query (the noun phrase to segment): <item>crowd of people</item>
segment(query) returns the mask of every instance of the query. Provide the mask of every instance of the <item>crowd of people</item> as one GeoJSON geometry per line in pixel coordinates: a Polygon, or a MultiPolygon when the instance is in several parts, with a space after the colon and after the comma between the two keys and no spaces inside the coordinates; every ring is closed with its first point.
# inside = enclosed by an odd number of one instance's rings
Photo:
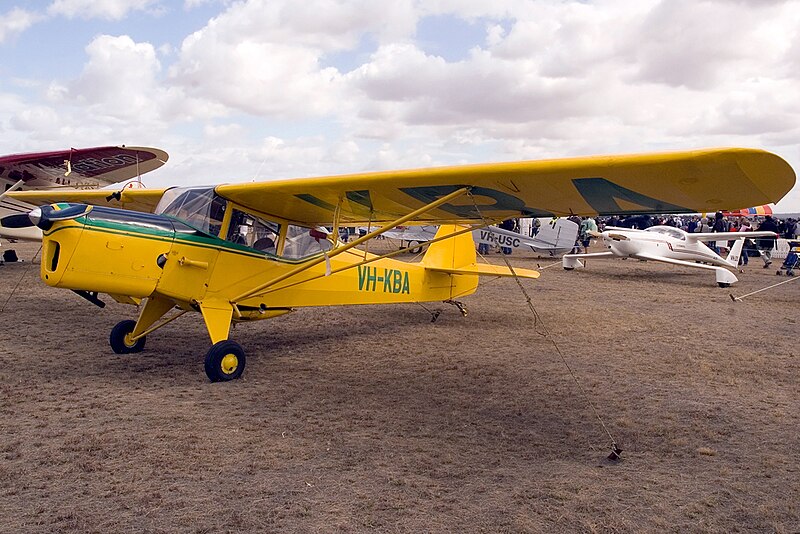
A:
{"type": "Polygon", "coordinates": [[[760,216],[725,216],[722,212],[718,212],[712,216],[702,217],[698,215],[688,216],[659,216],[639,215],[622,218],[616,216],[599,218],[595,219],[600,227],[613,226],[643,229],[655,225],[674,226],[690,233],[699,232],[744,231],[761,229],[761,225],[768,221],[768,226],[775,225],[774,231],[781,237],[788,239],[796,239],[800,234],[800,221],[793,218],[779,219],[770,215],[760,216]]]}

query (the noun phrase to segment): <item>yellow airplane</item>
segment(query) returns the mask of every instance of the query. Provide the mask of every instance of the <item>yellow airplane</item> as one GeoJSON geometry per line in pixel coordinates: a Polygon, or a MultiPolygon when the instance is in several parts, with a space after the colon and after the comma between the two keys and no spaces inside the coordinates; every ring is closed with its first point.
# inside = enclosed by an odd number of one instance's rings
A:
{"type": "Polygon", "coordinates": [[[213,345],[205,356],[205,369],[210,381],[226,381],[241,377],[246,361],[242,347],[229,338],[231,323],[273,318],[305,306],[450,301],[476,291],[479,275],[538,278],[538,272],[477,263],[471,230],[514,217],[718,211],[778,201],[795,185],[795,173],[785,161],[773,154],[755,149],[709,149],[684,152],[475,165],[226,185],[156,189],[125,189],[110,196],[108,191],[11,192],[8,196],[41,206],[30,213],[31,221],[44,231],[41,277],[50,286],[72,289],[99,306],[99,292],[140,308],[137,320],[120,321],[111,331],[109,344],[116,353],[140,352],[147,335],[187,312],[200,312],[213,345]],[[408,224],[435,224],[441,226],[420,264],[392,260],[394,253],[379,256],[354,248],[385,231],[408,224]],[[339,227],[352,225],[381,227],[346,245],[336,239],[339,227]]]}

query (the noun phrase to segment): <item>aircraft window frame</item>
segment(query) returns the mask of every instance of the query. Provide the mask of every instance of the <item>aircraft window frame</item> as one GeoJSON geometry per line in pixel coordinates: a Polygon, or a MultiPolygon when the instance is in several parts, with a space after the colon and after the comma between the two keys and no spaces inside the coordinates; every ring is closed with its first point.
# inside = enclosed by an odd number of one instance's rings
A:
{"type": "Polygon", "coordinates": [[[225,240],[232,243],[242,245],[260,252],[276,256],[281,239],[281,234],[284,225],[274,220],[263,217],[239,208],[235,206],[231,211],[225,240]]]}
{"type": "Polygon", "coordinates": [[[332,236],[326,229],[319,227],[312,228],[288,223],[280,256],[287,259],[294,260],[300,260],[325,253],[333,248],[332,236]]]}
{"type": "Polygon", "coordinates": [[[219,236],[222,229],[228,202],[226,199],[216,194],[214,187],[208,186],[201,187],[178,187],[167,189],[153,212],[157,215],[164,215],[181,222],[206,234],[219,236]]]}

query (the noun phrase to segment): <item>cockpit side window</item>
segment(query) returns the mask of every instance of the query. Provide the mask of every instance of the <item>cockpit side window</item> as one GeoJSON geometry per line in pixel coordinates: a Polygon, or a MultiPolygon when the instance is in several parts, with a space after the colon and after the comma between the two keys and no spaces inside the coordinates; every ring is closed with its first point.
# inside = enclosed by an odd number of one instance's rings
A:
{"type": "Polygon", "coordinates": [[[234,208],[234,210],[231,215],[231,219],[226,239],[231,242],[244,245],[257,250],[271,254],[276,254],[278,240],[280,233],[280,224],[234,208]]]}
{"type": "Polygon", "coordinates": [[[328,238],[328,232],[323,228],[310,228],[294,225],[288,225],[287,229],[286,238],[283,248],[282,256],[288,259],[299,259],[318,254],[332,249],[332,243],[328,238]]]}
{"type": "Polygon", "coordinates": [[[227,206],[227,201],[215,193],[213,187],[196,187],[192,188],[174,188],[166,190],[154,213],[172,216],[206,233],[217,236],[219,235],[227,206]]]}

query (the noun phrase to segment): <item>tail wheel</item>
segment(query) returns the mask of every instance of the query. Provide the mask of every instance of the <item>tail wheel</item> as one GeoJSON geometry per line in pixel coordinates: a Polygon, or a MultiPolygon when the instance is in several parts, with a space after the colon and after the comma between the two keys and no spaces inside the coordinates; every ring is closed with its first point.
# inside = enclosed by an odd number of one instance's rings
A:
{"type": "Polygon", "coordinates": [[[109,340],[112,350],[118,354],[124,354],[141,352],[145,345],[146,338],[143,336],[135,340],[131,340],[131,335],[136,325],[136,321],[130,320],[126,320],[118,323],[111,331],[109,340]]]}
{"type": "Polygon", "coordinates": [[[236,342],[229,340],[225,340],[214,344],[208,352],[205,359],[205,370],[208,377],[211,382],[220,382],[233,380],[239,378],[244,370],[246,362],[246,358],[242,347],[236,342]]]}
{"type": "Polygon", "coordinates": [[[730,287],[731,284],[730,283],[722,282],[718,282],[719,287],[721,288],[725,288],[730,287]]]}

